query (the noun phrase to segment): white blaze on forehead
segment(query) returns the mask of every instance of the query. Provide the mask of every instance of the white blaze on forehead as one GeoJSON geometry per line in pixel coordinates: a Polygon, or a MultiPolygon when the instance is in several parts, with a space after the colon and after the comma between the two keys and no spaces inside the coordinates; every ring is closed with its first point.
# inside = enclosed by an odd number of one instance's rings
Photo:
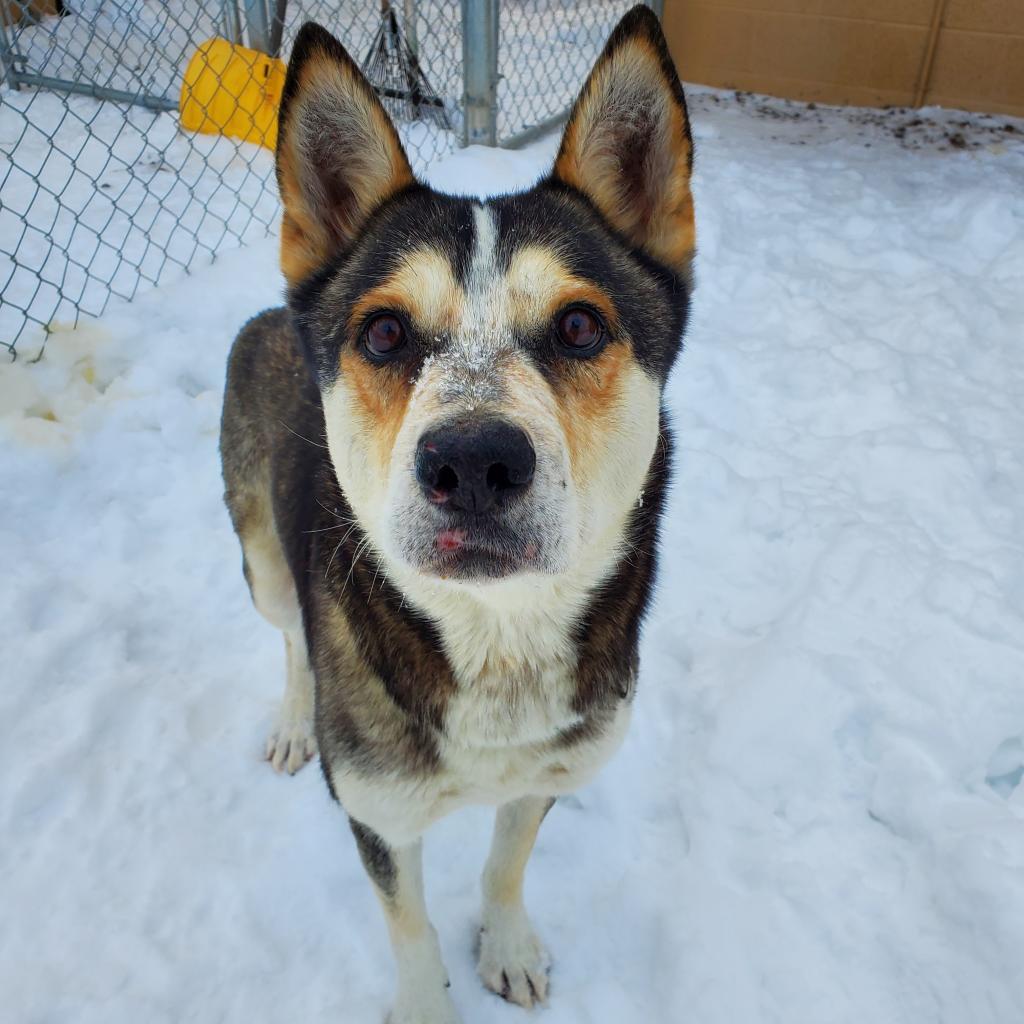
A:
{"type": "Polygon", "coordinates": [[[465,300],[460,321],[454,329],[450,347],[437,358],[443,369],[441,388],[443,400],[463,403],[468,409],[499,398],[499,357],[509,349],[512,336],[509,322],[510,312],[505,283],[498,271],[497,260],[498,233],[493,210],[485,205],[474,206],[474,245],[465,287],[465,300]]]}
{"type": "Polygon", "coordinates": [[[505,283],[500,278],[497,265],[497,253],[498,233],[493,210],[486,206],[474,207],[475,236],[473,252],[466,285],[466,302],[458,340],[464,345],[493,351],[502,347],[509,338],[509,313],[505,283]]]}
{"type": "Polygon", "coordinates": [[[470,270],[470,282],[478,278],[485,281],[489,276],[493,279],[497,241],[497,228],[492,210],[489,206],[480,205],[473,208],[475,233],[474,247],[470,270]]]}

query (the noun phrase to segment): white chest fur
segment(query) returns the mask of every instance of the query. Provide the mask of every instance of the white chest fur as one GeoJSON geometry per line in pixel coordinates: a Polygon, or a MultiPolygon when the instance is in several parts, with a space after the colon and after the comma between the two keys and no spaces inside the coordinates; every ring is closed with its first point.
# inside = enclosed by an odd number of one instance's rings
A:
{"type": "Polygon", "coordinates": [[[575,684],[573,669],[577,652],[571,634],[573,608],[563,605],[554,612],[546,588],[535,587],[533,593],[511,593],[485,603],[457,593],[446,601],[435,603],[433,610],[459,688],[450,703],[445,732],[454,748],[494,748],[530,745],[547,741],[579,721],[571,707],[575,684]]]}
{"type": "Polygon", "coordinates": [[[630,714],[625,702],[613,722],[597,736],[571,744],[562,743],[559,736],[582,720],[574,708],[576,651],[571,629],[586,598],[547,582],[515,581],[496,594],[490,590],[487,603],[450,589],[426,595],[458,685],[448,702],[438,771],[425,778],[359,777],[341,766],[331,771],[335,790],[347,811],[395,845],[411,841],[439,818],[466,804],[500,804],[528,795],[558,795],[572,791],[589,780],[620,744],[630,714]]]}

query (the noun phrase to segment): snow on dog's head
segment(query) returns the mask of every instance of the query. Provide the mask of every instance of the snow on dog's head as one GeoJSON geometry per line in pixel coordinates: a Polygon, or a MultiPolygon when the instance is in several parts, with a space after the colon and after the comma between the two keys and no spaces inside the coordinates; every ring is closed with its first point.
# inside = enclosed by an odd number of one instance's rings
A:
{"type": "Polygon", "coordinates": [[[302,29],[293,51],[281,108],[277,168],[283,202],[282,259],[292,312],[323,399],[329,449],[340,484],[369,540],[390,562],[421,574],[460,581],[566,572],[583,551],[619,552],[630,510],[638,501],[658,441],[661,389],[680,345],[687,309],[695,229],[690,191],[691,145],[684,96],[655,17],[643,6],[628,13],[610,38],[571,113],[552,175],[527,192],[482,202],[438,194],[415,180],[399,138],[374,93],[337,40],[313,24],[302,29]]]}

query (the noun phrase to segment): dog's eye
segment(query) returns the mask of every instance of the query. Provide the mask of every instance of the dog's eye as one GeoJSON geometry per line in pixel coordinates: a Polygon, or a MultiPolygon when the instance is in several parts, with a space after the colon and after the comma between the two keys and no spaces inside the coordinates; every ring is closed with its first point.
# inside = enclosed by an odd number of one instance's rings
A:
{"type": "Polygon", "coordinates": [[[365,341],[366,347],[372,355],[380,357],[389,356],[399,350],[405,344],[405,331],[400,321],[394,315],[384,314],[375,317],[367,326],[365,334],[365,341]]]}
{"type": "Polygon", "coordinates": [[[563,313],[558,320],[557,327],[558,336],[563,345],[580,355],[595,350],[600,344],[604,335],[603,325],[594,313],[583,307],[572,307],[563,313]]]}

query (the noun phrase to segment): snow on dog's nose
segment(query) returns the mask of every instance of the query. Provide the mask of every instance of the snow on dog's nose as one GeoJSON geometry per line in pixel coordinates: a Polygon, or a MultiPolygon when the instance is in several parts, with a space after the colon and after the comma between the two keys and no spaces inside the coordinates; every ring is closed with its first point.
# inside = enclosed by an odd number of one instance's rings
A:
{"type": "Polygon", "coordinates": [[[526,432],[505,418],[489,418],[481,420],[453,420],[426,431],[418,442],[415,461],[416,478],[428,500],[449,510],[478,515],[506,506],[527,489],[532,482],[536,465],[536,451],[526,432]]]}

